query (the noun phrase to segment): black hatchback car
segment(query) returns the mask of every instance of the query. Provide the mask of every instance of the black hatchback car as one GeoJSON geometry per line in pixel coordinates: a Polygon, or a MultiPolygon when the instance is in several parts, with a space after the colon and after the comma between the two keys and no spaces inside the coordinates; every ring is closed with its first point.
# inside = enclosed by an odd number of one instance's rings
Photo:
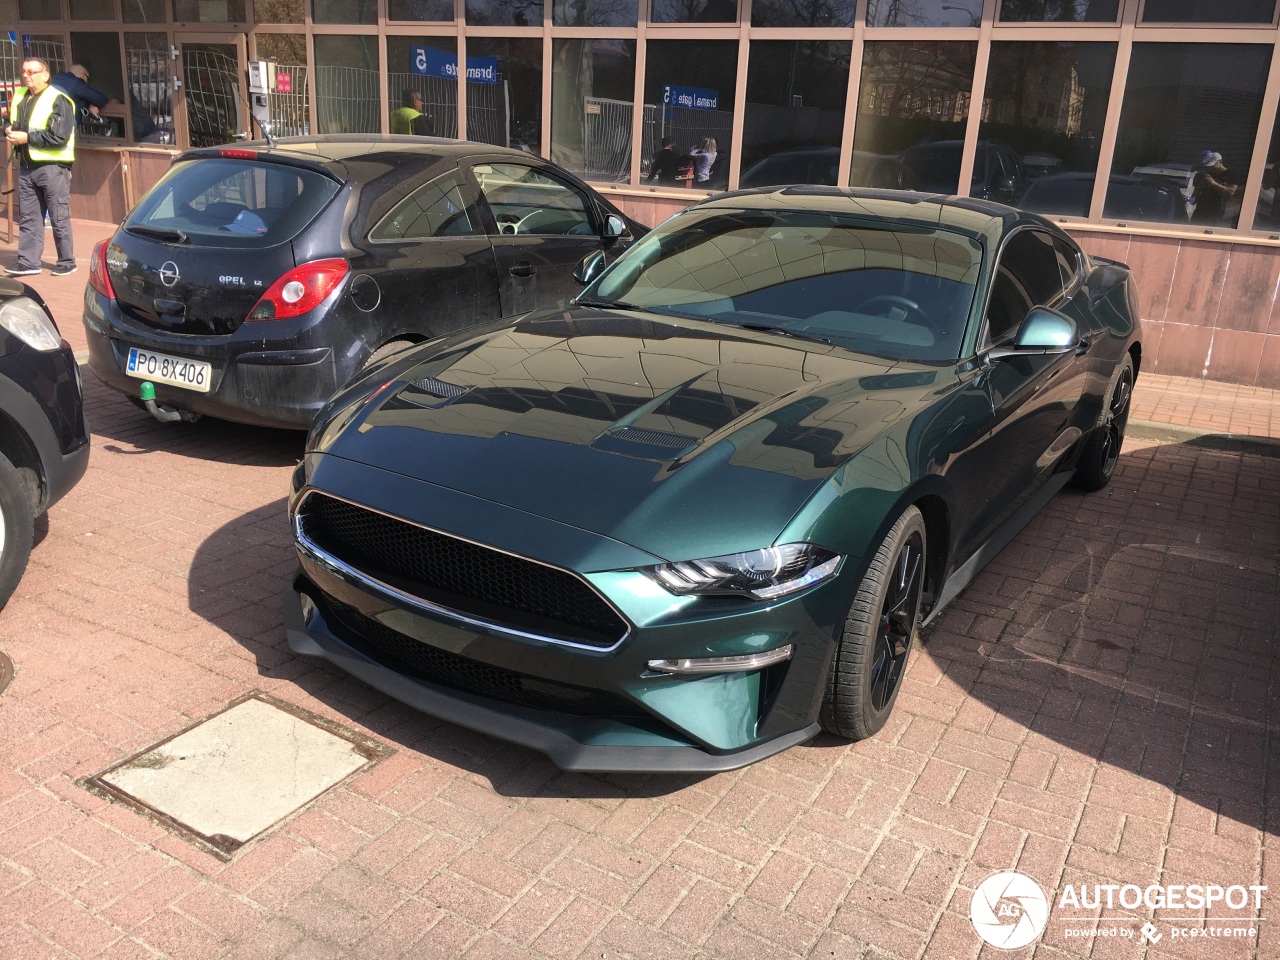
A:
{"type": "Polygon", "coordinates": [[[90,449],[89,434],[84,415],[80,374],[70,346],[61,336],[43,300],[30,287],[6,278],[0,278],[0,608],[7,602],[25,570],[33,542],[34,520],[70,490],[86,472],[90,449]]]}
{"type": "Polygon", "coordinates": [[[572,298],[579,290],[572,273],[583,257],[601,250],[610,260],[645,230],[594,191],[551,163],[518,151],[476,143],[417,137],[338,136],[286,139],[185,152],[134,209],[113,237],[95,248],[84,304],[91,368],[106,384],[137,398],[144,380],[155,385],[153,412],[168,420],[203,414],[259,425],[305,428],[326,398],[371,360],[415,343],[572,298]]]}

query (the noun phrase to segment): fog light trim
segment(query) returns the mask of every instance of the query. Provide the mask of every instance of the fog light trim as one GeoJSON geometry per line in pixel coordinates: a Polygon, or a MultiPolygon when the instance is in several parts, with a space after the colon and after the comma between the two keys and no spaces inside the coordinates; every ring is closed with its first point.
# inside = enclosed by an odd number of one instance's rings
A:
{"type": "Polygon", "coordinates": [[[648,661],[648,668],[653,671],[674,674],[710,674],[754,671],[790,659],[794,651],[794,644],[787,644],[768,651],[750,654],[720,657],[671,659],[648,661]]]}

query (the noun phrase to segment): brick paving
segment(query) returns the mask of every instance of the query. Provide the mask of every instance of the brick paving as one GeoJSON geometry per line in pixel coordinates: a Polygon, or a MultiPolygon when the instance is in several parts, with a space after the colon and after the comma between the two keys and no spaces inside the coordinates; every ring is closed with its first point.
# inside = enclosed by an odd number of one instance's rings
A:
{"type": "MultiPolygon", "coordinates": [[[[1280,460],[1267,445],[1234,446],[1215,435],[1280,439],[1276,397],[1268,392],[1143,374],[1134,400],[1137,419],[1181,428],[1180,442],[1130,438],[1115,481],[1100,494],[1061,493],[942,616],[913,660],[894,718],[878,738],[851,747],[826,736],[742,771],[705,778],[563,774],[539,755],[424,717],[331,670],[291,656],[284,641],[279,599],[293,568],[283,510],[288,473],[301,452],[301,435],[211,422],[162,426],[85,374],[94,445],[87,478],[42,523],[28,573],[0,618],[0,648],[16,662],[16,678],[0,698],[0,957],[9,958],[646,958],[968,958],[1006,955],[981,943],[968,919],[973,889],[995,871],[1018,869],[1038,882],[1054,903],[1044,935],[1014,956],[1212,960],[1280,956],[1280,931],[1266,895],[1255,934],[1232,940],[1174,936],[1231,915],[1244,928],[1258,912],[1135,907],[1058,908],[1061,892],[1076,884],[1264,884],[1279,890],[1280,762],[1275,647],[1280,589],[1280,460]],[[257,689],[368,735],[395,751],[223,861],[78,782],[257,689]],[[1081,938],[1083,918],[1136,936],[1081,938]],[[1135,934],[1151,918],[1162,936],[1152,944],[1135,934]]],[[[91,242],[110,228],[77,222],[81,272],[68,278],[35,277],[73,346],[84,347],[78,314],[91,242]]]]}

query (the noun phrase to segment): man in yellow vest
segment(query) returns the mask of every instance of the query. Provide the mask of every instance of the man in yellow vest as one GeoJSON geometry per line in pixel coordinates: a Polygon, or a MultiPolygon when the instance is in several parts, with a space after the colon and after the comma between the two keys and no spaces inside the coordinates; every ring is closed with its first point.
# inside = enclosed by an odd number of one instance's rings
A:
{"type": "Polygon", "coordinates": [[[5,269],[10,276],[29,276],[41,273],[41,259],[44,249],[44,225],[46,212],[52,226],[58,259],[51,275],[64,276],[77,270],[73,252],[70,210],[70,184],[75,142],[75,104],[65,93],[50,85],[50,70],[46,61],[30,57],[22,63],[23,86],[17,88],[10,105],[10,124],[4,132],[19,163],[19,195],[20,229],[17,267],[5,269]]]}

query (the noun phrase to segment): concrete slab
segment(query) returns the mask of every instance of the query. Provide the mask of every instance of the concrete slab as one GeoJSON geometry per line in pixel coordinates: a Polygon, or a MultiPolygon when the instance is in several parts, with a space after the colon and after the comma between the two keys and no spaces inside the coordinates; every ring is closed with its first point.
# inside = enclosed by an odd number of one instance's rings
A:
{"type": "Polygon", "coordinates": [[[225,852],[237,848],[296,811],[370,762],[370,750],[354,740],[322,728],[295,708],[289,710],[253,696],[124,762],[96,778],[98,783],[138,803],[225,852]]]}

